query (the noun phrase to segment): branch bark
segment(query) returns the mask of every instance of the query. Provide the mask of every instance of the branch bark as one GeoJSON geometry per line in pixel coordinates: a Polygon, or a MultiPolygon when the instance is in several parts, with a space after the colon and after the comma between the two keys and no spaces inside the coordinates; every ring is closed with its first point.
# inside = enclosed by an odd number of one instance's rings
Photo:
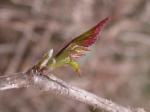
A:
{"type": "Polygon", "coordinates": [[[20,88],[24,87],[35,86],[42,90],[43,91],[52,91],[58,94],[59,95],[63,95],[69,97],[73,99],[92,106],[95,108],[98,108],[105,111],[110,112],[145,112],[144,109],[139,108],[135,109],[127,108],[119,105],[111,101],[95,95],[91,93],[77,87],[75,87],[67,83],[51,74],[47,75],[39,73],[34,73],[32,70],[31,72],[19,73],[13,75],[5,76],[1,76],[0,79],[0,89],[1,91],[4,90],[16,88],[20,88]]]}

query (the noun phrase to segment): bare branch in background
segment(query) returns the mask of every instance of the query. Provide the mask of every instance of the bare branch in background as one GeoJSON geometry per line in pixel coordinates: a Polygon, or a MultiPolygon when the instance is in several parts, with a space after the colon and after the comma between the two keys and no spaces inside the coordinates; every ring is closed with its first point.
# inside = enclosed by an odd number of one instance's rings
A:
{"type": "Polygon", "coordinates": [[[26,28],[24,32],[23,31],[24,35],[18,43],[17,43],[14,57],[12,59],[10,62],[10,63],[7,69],[5,74],[7,74],[17,72],[17,70],[19,66],[21,61],[26,49],[27,49],[28,45],[30,42],[31,38],[33,38],[32,35],[32,25],[31,25],[27,27],[26,28]]]}
{"type": "Polygon", "coordinates": [[[8,54],[13,52],[14,44],[0,44],[0,54],[8,54]]]}

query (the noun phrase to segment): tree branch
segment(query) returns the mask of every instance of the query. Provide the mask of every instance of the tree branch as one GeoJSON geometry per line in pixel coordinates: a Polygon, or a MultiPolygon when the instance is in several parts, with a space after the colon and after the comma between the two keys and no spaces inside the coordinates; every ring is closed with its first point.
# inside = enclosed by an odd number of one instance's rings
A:
{"type": "Polygon", "coordinates": [[[17,74],[12,74],[4,76],[0,76],[0,91],[4,90],[17,88],[28,87],[29,85],[29,76],[28,76],[24,73],[15,73],[17,74]]]}
{"type": "Polygon", "coordinates": [[[40,73],[36,73],[36,75],[32,70],[31,72],[21,73],[16,74],[7,76],[1,76],[0,79],[0,90],[5,90],[9,89],[26,87],[33,86],[39,87],[42,91],[52,91],[60,95],[63,95],[69,97],[73,99],[84,103],[93,106],[94,108],[98,108],[104,110],[108,112],[145,112],[144,110],[140,108],[136,109],[132,109],[121,106],[111,101],[97,96],[93,94],[79,88],[71,86],[71,85],[52,75],[45,75],[40,73]]]}

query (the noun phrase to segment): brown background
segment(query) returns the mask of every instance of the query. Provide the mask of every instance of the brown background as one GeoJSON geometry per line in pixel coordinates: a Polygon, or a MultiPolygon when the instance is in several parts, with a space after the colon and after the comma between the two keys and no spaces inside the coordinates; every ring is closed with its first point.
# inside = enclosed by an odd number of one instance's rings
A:
{"type": "MultiPolygon", "coordinates": [[[[107,16],[111,16],[111,20],[104,29],[102,33],[101,39],[98,39],[97,43],[92,47],[92,51],[80,60],[80,64],[82,72],[82,76],[80,79],[69,67],[63,67],[53,72],[59,77],[71,84],[82,88],[123,105],[129,107],[143,107],[149,111],[150,111],[150,37],[150,0],[0,0],[0,74],[4,75],[12,73],[24,71],[32,66],[41,58],[43,54],[51,48],[56,52],[67,42],[88,29],[107,16]]],[[[36,89],[30,88],[26,89],[10,90],[0,92],[0,112],[91,112],[90,107],[65,97],[59,96],[53,93],[48,92],[42,93],[36,89]]]]}

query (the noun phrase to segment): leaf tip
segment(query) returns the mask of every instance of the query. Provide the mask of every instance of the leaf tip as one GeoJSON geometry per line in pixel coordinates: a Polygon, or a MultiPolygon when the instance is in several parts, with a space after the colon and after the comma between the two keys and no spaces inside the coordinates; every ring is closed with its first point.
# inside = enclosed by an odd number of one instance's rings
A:
{"type": "Polygon", "coordinates": [[[86,38],[83,42],[83,46],[88,47],[95,43],[97,39],[98,36],[96,35],[100,34],[102,29],[107,22],[108,22],[109,18],[110,17],[107,17],[102,20],[95,26],[87,32],[85,33],[89,34],[88,37],[89,38],[86,38]]]}
{"type": "Polygon", "coordinates": [[[53,54],[53,49],[50,49],[48,53],[48,57],[51,58],[53,54]]]}
{"type": "Polygon", "coordinates": [[[109,21],[110,17],[107,17],[105,18],[98,23],[95,27],[96,34],[97,33],[99,33],[102,27],[109,21]],[[97,29],[97,30],[96,31],[96,29],[97,29]]]}

